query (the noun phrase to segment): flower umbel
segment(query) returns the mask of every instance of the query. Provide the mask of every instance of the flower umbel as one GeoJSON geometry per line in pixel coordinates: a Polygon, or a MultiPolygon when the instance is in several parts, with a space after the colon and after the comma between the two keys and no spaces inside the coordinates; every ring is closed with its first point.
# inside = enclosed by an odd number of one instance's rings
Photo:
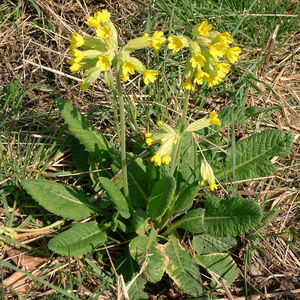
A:
{"type": "Polygon", "coordinates": [[[152,83],[156,80],[158,73],[154,70],[147,70],[141,61],[136,58],[131,56],[131,52],[151,46],[157,51],[164,45],[166,39],[161,31],[155,31],[151,38],[146,35],[131,40],[121,49],[118,48],[118,34],[116,28],[110,19],[111,15],[108,10],[104,9],[101,11],[97,11],[93,16],[89,17],[85,23],[94,29],[96,37],[84,36],[84,37],[77,33],[73,33],[70,42],[70,47],[72,59],[69,61],[70,65],[70,70],[73,74],[81,69],[85,70],[85,79],[84,83],[80,85],[82,89],[87,90],[92,83],[95,82],[101,73],[104,72],[104,80],[109,88],[115,88],[115,83],[113,73],[117,73],[121,75],[123,81],[126,82],[130,76],[137,72],[143,75],[143,80],[146,85],[152,83]]]}
{"type": "Polygon", "coordinates": [[[230,64],[237,61],[241,50],[239,47],[229,47],[229,44],[233,43],[233,39],[228,32],[220,33],[212,29],[212,25],[205,20],[200,24],[195,25],[192,31],[192,38],[189,38],[183,35],[177,36],[172,35],[168,38],[169,42],[168,46],[175,54],[185,47],[188,47],[190,51],[190,56],[187,60],[185,71],[185,78],[186,80],[182,87],[184,89],[194,90],[194,86],[189,83],[201,85],[206,82],[208,87],[211,87],[218,84],[223,81],[223,78],[230,72],[230,64]]]}

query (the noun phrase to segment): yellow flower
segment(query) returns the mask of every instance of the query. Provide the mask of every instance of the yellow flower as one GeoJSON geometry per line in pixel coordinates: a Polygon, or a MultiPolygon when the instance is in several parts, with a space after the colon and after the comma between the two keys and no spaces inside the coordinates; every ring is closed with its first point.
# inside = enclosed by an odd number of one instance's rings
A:
{"type": "Polygon", "coordinates": [[[76,48],[78,48],[84,45],[85,43],[84,39],[81,35],[77,33],[73,33],[72,36],[72,38],[70,40],[70,49],[72,50],[76,48]]]}
{"type": "Polygon", "coordinates": [[[218,57],[222,57],[225,53],[226,49],[226,45],[220,42],[216,42],[218,43],[212,44],[209,46],[209,52],[212,57],[216,59],[218,59],[218,57]]]}
{"type": "Polygon", "coordinates": [[[211,183],[213,184],[210,184],[210,189],[211,191],[216,190],[217,190],[217,185],[215,183],[211,183]]]}
{"type": "Polygon", "coordinates": [[[143,73],[143,80],[146,85],[150,84],[149,83],[149,81],[153,83],[157,78],[156,78],[158,74],[158,72],[154,70],[145,70],[143,73]]]}
{"type": "Polygon", "coordinates": [[[151,138],[153,136],[153,132],[147,132],[145,135],[146,138],[151,138]]]}
{"type": "Polygon", "coordinates": [[[148,137],[147,139],[146,137],[146,143],[149,147],[153,144],[154,140],[152,138],[148,137]]]}
{"type": "Polygon", "coordinates": [[[163,157],[161,161],[161,163],[165,164],[169,164],[171,160],[171,156],[169,155],[167,155],[163,157]]]}
{"type": "Polygon", "coordinates": [[[210,114],[209,116],[210,124],[214,125],[218,125],[219,127],[221,124],[220,118],[219,120],[218,118],[218,114],[214,109],[210,114]]]}
{"type": "Polygon", "coordinates": [[[194,87],[190,79],[187,79],[184,83],[182,87],[183,89],[190,90],[194,90],[194,87]]]}
{"type": "Polygon", "coordinates": [[[223,33],[218,35],[217,38],[218,41],[225,44],[230,44],[234,41],[233,40],[230,35],[230,33],[226,32],[223,33]]]}
{"type": "Polygon", "coordinates": [[[203,84],[203,80],[204,76],[208,77],[209,75],[207,73],[200,69],[198,69],[197,73],[195,75],[194,79],[194,83],[198,84],[199,85],[203,84]]]}
{"type": "Polygon", "coordinates": [[[163,35],[163,32],[161,31],[156,31],[151,38],[149,38],[150,45],[154,48],[155,51],[158,51],[164,46],[166,39],[163,35]]]}
{"type": "Polygon", "coordinates": [[[106,55],[100,55],[98,58],[98,60],[96,64],[96,67],[100,67],[101,69],[101,71],[105,71],[110,68],[112,64],[110,58],[106,55]]]}
{"type": "Polygon", "coordinates": [[[96,30],[96,32],[98,37],[102,39],[108,39],[111,35],[111,29],[107,26],[102,26],[100,27],[96,30]]]}
{"type": "Polygon", "coordinates": [[[70,71],[73,73],[77,72],[81,67],[82,66],[78,63],[74,62],[71,61],[70,71]]]}
{"type": "Polygon", "coordinates": [[[168,38],[169,41],[168,48],[174,51],[173,52],[173,53],[177,53],[178,52],[183,48],[184,48],[184,43],[181,37],[172,35],[168,38]]]}
{"type": "Polygon", "coordinates": [[[198,53],[194,55],[193,55],[191,59],[190,60],[191,63],[193,68],[199,67],[199,68],[203,67],[206,60],[204,56],[202,54],[198,53]]]}
{"type": "Polygon", "coordinates": [[[226,63],[219,63],[217,64],[216,65],[216,72],[217,76],[220,76],[218,77],[223,78],[229,73],[230,69],[230,64],[226,63]]]}
{"type": "Polygon", "coordinates": [[[215,183],[215,176],[212,168],[208,163],[206,160],[202,160],[200,170],[201,176],[203,180],[201,180],[203,181],[199,184],[204,185],[205,180],[206,181],[209,183],[211,191],[212,190],[217,189],[217,187],[215,183]]]}
{"type": "Polygon", "coordinates": [[[150,158],[150,162],[152,162],[156,165],[154,166],[160,166],[162,162],[162,160],[160,154],[156,154],[154,155],[150,158]]]}
{"type": "Polygon", "coordinates": [[[178,141],[178,139],[176,137],[173,141],[173,144],[176,145],[178,141]]]}
{"type": "Polygon", "coordinates": [[[71,54],[73,58],[73,62],[75,63],[79,63],[84,57],[84,52],[80,51],[81,50],[74,48],[76,49],[73,49],[71,54]]]}
{"type": "Polygon", "coordinates": [[[206,20],[202,22],[198,28],[198,33],[199,31],[200,35],[206,36],[204,37],[209,37],[209,33],[208,32],[212,29],[212,25],[210,24],[208,24],[208,23],[206,20]]]}
{"type": "Polygon", "coordinates": [[[129,79],[129,75],[128,74],[124,76],[123,75],[122,80],[123,82],[127,82],[129,79]]]}
{"type": "Polygon", "coordinates": [[[99,11],[95,13],[95,18],[99,24],[103,24],[108,22],[110,19],[110,11],[109,13],[107,9],[102,10],[101,12],[99,11]]]}
{"type": "MultiPolygon", "coordinates": [[[[136,69],[136,65],[133,63],[129,61],[125,61],[122,66],[122,72],[125,78],[126,76],[127,79],[128,74],[129,73],[133,75],[134,74],[136,69]]],[[[127,81],[129,79],[125,80],[127,81]]]]}
{"type": "Polygon", "coordinates": [[[96,17],[96,13],[95,13],[93,18],[93,16],[89,17],[85,23],[89,26],[93,27],[94,28],[98,28],[100,24],[96,17]]]}
{"type": "Polygon", "coordinates": [[[205,78],[208,83],[208,87],[211,87],[218,84],[223,81],[222,78],[221,78],[218,76],[212,75],[214,74],[210,74],[208,75],[210,76],[206,77],[205,78]]]}
{"type": "Polygon", "coordinates": [[[157,123],[157,126],[159,126],[163,125],[163,121],[159,120],[157,123]]]}
{"type": "Polygon", "coordinates": [[[233,64],[234,63],[239,59],[239,54],[243,51],[238,47],[231,47],[233,48],[229,48],[226,52],[226,57],[228,61],[228,62],[233,64]]]}

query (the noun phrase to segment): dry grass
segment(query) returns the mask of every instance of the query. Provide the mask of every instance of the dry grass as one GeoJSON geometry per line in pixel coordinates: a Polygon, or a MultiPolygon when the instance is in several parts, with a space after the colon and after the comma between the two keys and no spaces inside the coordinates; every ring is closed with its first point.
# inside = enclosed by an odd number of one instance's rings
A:
{"type": "MultiPolygon", "coordinates": [[[[68,40],[72,32],[83,32],[83,21],[90,11],[107,8],[116,16],[115,21],[122,26],[121,39],[134,36],[134,26],[144,27],[142,20],[145,16],[145,8],[140,1],[77,1],[73,0],[57,1],[34,0],[42,10],[40,19],[35,9],[29,2],[22,2],[21,13],[16,22],[13,18],[18,9],[14,1],[7,2],[1,27],[0,40],[0,57],[1,65],[0,74],[1,88],[20,78],[25,89],[40,83],[37,87],[26,95],[25,101],[30,101],[28,118],[19,120],[21,126],[35,121],[43,128],[43,117],[53,105],[55,99],[58,95],[78,106],[85,112],[110,106],[100,85],[95,86],[93,90],[87,93],[79,90],[80,78],[70,74],[67,62],[69,58],[68,40]]],[[[279,170],[274,177],[242,187],[240,193],[247,197],[259,197],[261,203],[266,200],[266,211],[276,207],[280,207],[280,213],[268,228],[258,234],[262,240],[254,247],[259,247],[267,254],[268,258],[254,251],[251,266],[247,273],[247,280],[253,287],[248,293],[267,298],[295,298],[299,291],[299,281],[300,261],[299,254],[296,250],[299,245],[299,141],[298,138],[290,156],[285,158],[272,158],[279,170]],[[285,241],[279,237],[266,238],[266,234],[281,234],[285,241]],[[275,294],[293,289],[294,294],[275,294]],[[287,241],[294,243],[297,247],[289,245],[287,241]]],[[[285,45],[271,54],[272,42],[276,49],[276,31],[265,49],[257,49],[257,56],[270,52],[270,57],[257,71],[255,76],[269,85],[257,84],[264,94],[259,94],[252,90],[248,98],[248,105],[255,105],[260,107],[283,106],[284,108],[271,113],[268,120],[259,120],[256,126],[262,126],[281,129],[299,135],[300,127],[299,105],[300,101],[299,32],[291,36],[285,45]]],[[[42,258],[35,255],[28,255],[28,251],[11,248],[2,254],[1,258],[31,272],[37,269],[37,273],[43,271],[44,277],[53,284],[70,280],[63,271],[70,268],[75,277],[77,270],[83,270],[86,262],[80,259],[69,262],[64,258],[58,257],[45,262],[42,258]],[[22,256],[28,259],[27,263],[20,260],[22,256]]],[[[21,286],[15,281],[22,275],[10,270],[4,270],[3,277],[9,285],[25,296],[32,282],[22,279],[21,286]]],[[[79,296],[83,299],[88,296],[102,283],[97,277],[89,272],[83,283],[79,296]]],[[[168,285],[168,290],[163,288],[159,291],[148,289],[153,299],[159,296],[166,299],[179,299],[178,290],[168,282],[163,281],[168,285]]],[[[41,285],[36,287],[35,297],[44,299],[56,292],[41,285]]],[[[34,245],[48,234],[43,232],[26,238],[21,243],[34,245]]],[[[242,296],[245,291],[241,280],[235,283],[230,291],[232,295],[242,296]]],[[[70,156],[65,155],[55,170],[66,169],[70,166],[70,156]]],[[[57,109],[52,109],[50,119],[58,123],[57,109]]],[[[111,294],[107,289],[99,299],[111,299],[111,294]]],[[[18,209],[15,215],[20,219],[27,217],[18,209]]],[[[102,120],[93,120],[98,128],[103,128],[102,120]]],[[[110,248],[107,252],[117,256],[117,250],[110,248]]],[[[112,290],[118,291],[121,287],[111,283],[112,290]]],[[[6,299],[13,299],[13,295],[7,292],[6,299]]],[[[229,296],[223,290],[218,295],[229,296]]],[[[109,266],[109,261],[105,261],[103,268],[109,266]]],[[[0,223],[4,223],[4,215],[0,223]]]]}

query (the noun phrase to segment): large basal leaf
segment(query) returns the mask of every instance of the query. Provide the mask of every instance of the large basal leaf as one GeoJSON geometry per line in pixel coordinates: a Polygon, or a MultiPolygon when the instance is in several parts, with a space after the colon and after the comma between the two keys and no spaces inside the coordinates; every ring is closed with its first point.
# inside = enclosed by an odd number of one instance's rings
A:
{"type": "Polygon", "coordinates": [[[202,234],[200,235],[194,236],[192,244],[195,251],[199,254],[224,253],[233,250],[238,244],[238,239],[235,237],[218,237],[207,234],[202,234]]]}
{"type": "Polygon", "coordinates": [[[170,240],[165,247],[165,253],[168,264],[166,270],[167,273],[183,292],[184,292],[195,297],[198,297],[202,295],[202,285],[201,278],[197,263],[193,260],[191,256],[180,246],[179,242],[175,236],[171,235],[170,240]]]}
{"type": "Polygon", "coordinates": [[[205,208],[204,227],[206,233],[217,236],[236,236],[246,232],[254,228],[259,225],[262,215],[262,211],[260,207],[254,201],[240,197],[236,197],[228,200],[223,200],[219,198],[210,196],[211,197],[207,197],[205,208]]]}
{"type": "Polygon", "coordinates": [[[153,283],[160,281],[165,271],[164,257],[161,253],[159,249],[161,245],[158,244],[153,238],[145,236],[138,236],[132,240],[129,246],[129,250],[131,255],[138,263],[141,268],[146,259],[149,260],[144,272],[145,276],[153,283]]]}
{"type": "Polygon", "coordinates": [[[83,192],[79,190],[74,187],[65,186],[61,184],[41,179],[29,179],[22,181],[22,185],[25,189],[32,197],[36,201],[42,206],[49,211],[64,218],[68,218],[70,219],[77,220],[85,218],[93,211],[93,207],[91,203],[89,203],[87,196],[83,192]]]}
{"type": "Polygon", "coordinates": [[[86,150],[94,156],[102,160],[111,157],[112,153],[111,151],[112,145],[108,143],[108,142],[102,134],[98,133],[85,116],[84,116],[71,104],[61,99],[57,100],[58,105],[61,115],[64,119],[67,124],[69,129],[75,136],[84,146],[86,150]]]}
{"type": "Polygon", "coordinates": [[[199,189],[198,183],[197,181],[193,183],[186,186],[180,193],[174,204],[174,214],[182,213],[183,212],[188,210],[192,207],[193,203],[194,200],[197,194],[199,189]]]}
{"type": "Polygon", "coordinates": [[[182,228],[193,233],[199,233],[204,231],[204,209],[199,208],[190,211],[182,218],[175,223],[167,229],[166,235],[172,231],[177,228],[182,228]]]}
{"type": "Polygon", "coordinates": [[[225,168],[215,172],[215,176],[220,180],[225,177],[234,177],[235,180],[241,180],[269,176],[273,174],[276,169],[269,160],[269,157],[274,156],[285,156],[290,153],[294,139],[293,134],[282,132],[284,131],[273,129],[275,130],[266,130],[260,133],[255,134],[250,137],[237,142],[236,141],[235,147],[228,150],[230,154],[226,156],[225,163],[225,168]]]}
{"type": "Polygon", "coordinates": [[[99,177],[99,180],[102,186],[106,191],[110,197],[116,208],[123,218],[127,218],[126,219],[130,217],[130,214],[126,198],[124,196],[113,182],[109,179],[105,177],[99,177]]]}
{"type": "Polygon", "coordinates": [[[212,276],[212,286],[215,287],[216,285],[221,286],[222,283],[229,287],[239,275],[239,271],[235,263],[231,257],[229,253],[211,253],[213,254],[201,255],[196,255],[195,258],[198,264],[205,268],[212,276]],[[216,280],[221,284],[217,284],[216,280]]]}
{"type": "Polygon", "coordinates": [[[151,194],[149,202],[147,208],[147,213],[153,220],[157,220],[164,215],[164,214],[168,208],[172,200],[175,190],[175,180],[173,177],[167,176],[156,182],[151,192],[151,194]]]}
{"type": "MultiPolygon", "coordinates": [[[[187,183],[185,182],[191,183],[195,182],[197,180],[197,176],[195,171],[199,166],[197,150],[194,140],[191,133],[190,132],[186,132],[183,137],[182,142],[180,157],[180,163],[178,172],[177,177],[178,185],[181,185],[187,183]]],[[[179,187],[178,191],[181,188],[179,187]]]]}
{"type": "MultiPolygon", "coordinates": [[[[134,207],[138,207],[145,206],[148,201],[149,194],[148,189],[149,182],[148,177],[146,173],[146,167],[143,163],[143,159],[139,157],[135,159],[133,153],[127,153],[128,160],[131,160],[127,168],[128,182],[129,196],[131,203],[134,207]]],[[[112,168],[115,174],[121,169],[120,161],[114,160],[112,168]]],[[[115,181],[115,183],[120,190],[123,186],[122,176],[118,176],[115,181]]]]}
{"type": "Polygon", "coordinates": [[[78,223],[66,231],[61,233],[54,238],[49,241],[48,245],[51,250],[59,254],[66,256],[77,256],[85,254],[90,252],[98,246],[103,244],[107,239],[106,234],[100,230],[98,225],[96,221],[92,222],[86,223],[78,223]]]}

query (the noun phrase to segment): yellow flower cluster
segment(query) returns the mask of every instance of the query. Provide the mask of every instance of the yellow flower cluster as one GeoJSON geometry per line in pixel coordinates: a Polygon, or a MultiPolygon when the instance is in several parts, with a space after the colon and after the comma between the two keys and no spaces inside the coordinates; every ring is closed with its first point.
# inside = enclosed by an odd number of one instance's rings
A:
{"type": "Polygon", "coordinates": [[[191,39],[185,36],[175,36],[173,35],[168,38],[169,42],[168,46],[175,54],[185,47],[188,47],[190,51],[190,57],[187,62],[185,70],[185,77],[186,79],[182,87],[188,90],[193,90],[195,84],[201,85],[206,80],[208,87],[211,87],[218,84],[223,81],[223,78],[230,72],[230,64],[236,63],[242,50],[238,47],[230,47],[229,45],[233,43],[233,40],[228,32],[220,33],[216,31],[212,30],[212,25],[205,21],[202,22],[194,27],[192,32],[193,38],[191,39]]]}
{"type": "Polygon", "coordinates": [[[104,72],[104,80],[111,89],[114,85],[112,73],[112,67],[121,74],[123,81],[127,81],[130,75],[134,75],[136,72],[142,74],[144,83],[147,85],[151,82],[153,83],[157,78],[158,72],[150,69],[146,69],[142,62],[136,58],[130,55],[133,51],[145,48],[149,46],[154,48],[156,52],[165,44],[165,39],[162,32],[156,31],[151,38],[147,33],[142,37],[131,40],[121,49],[118,49],[118,38],[117,31],[110,19],[111,15],[106,9],[96,12],[93,16],[89,17],[85,23],[96,31],[96,37],[84,37],[77,33],[73,33],[70,42],[70,47],[72,59],[70,62],[70,71],[74,73],[81,69],[85,69],[85,81],[80,87],[85,90],[98,78],[101,72],[104,72]]]}
{"type": "Polygon", "coordinates": [[[173,145],[176,145],[180,136],[180,134],[174,129],[170,126],[166,124],[161,121],[158,121],[157,125],[158,125],[160,129],[156,132],[149,132],[145,134],[146,142],[147,146],[151,146],[156,143],[160,143],[161,144],[157,151],[156,152],[150,159],[150,161],[154,163],[156,167],[162,164],[169,164],[171,161],[171,155],[173,147],[173,145]]]}

